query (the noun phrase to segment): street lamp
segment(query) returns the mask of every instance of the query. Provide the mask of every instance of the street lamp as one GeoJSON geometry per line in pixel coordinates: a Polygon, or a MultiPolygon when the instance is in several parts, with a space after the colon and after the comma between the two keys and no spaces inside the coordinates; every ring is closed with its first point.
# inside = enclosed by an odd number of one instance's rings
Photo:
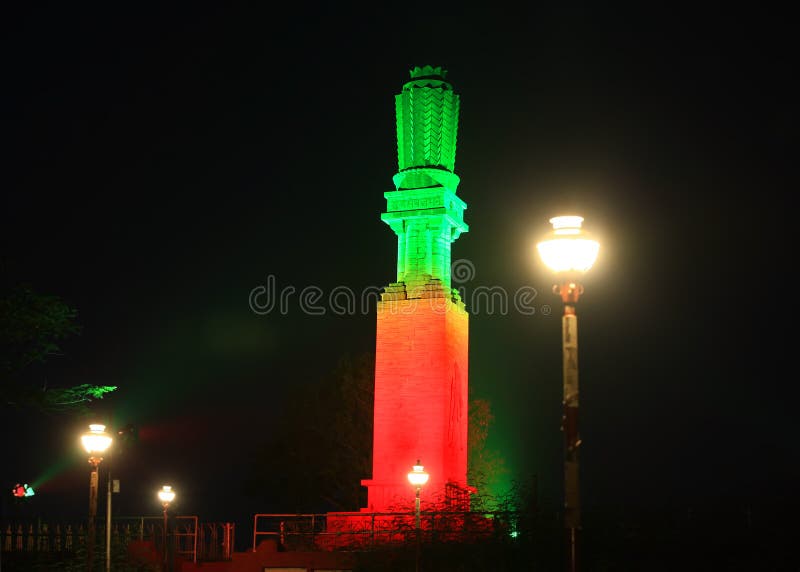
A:
{"type": "Polygon", "coordinates": [[[429,478],[429,474],[424,471],[424,467],[421,465],[419,459],[413,467],[412,471],[408,473],[408,479],[411,485],[415,487],[416,496],[415,498],[416,528],[420,530],[420,495],[421,489],[427,482],[429,478]]]}
{"type": "Polygon", "coordinates": [[[112,443],[112,437],[105,432],[105,426],[101,424],[91,424],[88,431],[81,436],[82,445],[89,456],[88,460],[92,468],[90,475],[90,495],[87,552],[87,569],[91,572],[93,568],[93,563],[95,539],[95,520],[97,509],[98,487],[98,467],[103,458],[103,454],[112,443]]]}
{"type": "Polygon", "coordinates": [[[412,471],[408,473],[407,477],[410,484],[415,487],[415,509],[416,521],[415,525],[416,535],[416,570],[419,571],[420,553],[421,517],[420,516],[420,495],[421,489],[427,482],[429,478],[429,474],[425,470],[418,459],[416,463],[413,467],[412,471]]]}
{"type": "Polygon", "coordinates": [[[168,561],[167,540],[167,526],[168,522],[167,517],[167,512],[169,504],[175,499],[175,493],[170,486],[164,484],[157,494],[162,504],[163,508],[163,539],[164,561],[164,570],[166,570],[168,561]]]}
{"type": "Polygon", "coordinates": [[[576,306],[583,289],[579,277],[593,266],[599,251],[599,243],[591,239],[582,228],[583,217],[577,216],[560,216],[549,219],[554,229],[537,247],[543,263],[554,271],[559,281],[553,288],[554,293],[559,294],[564,304],[562,324],[563,396],[562,430],[565,440],[564,483],[564,520],[568,544],[568,571],[573,572],[577,571],[577,533],[581,525],[579,483],[579,449],[581,442],[578,431],[579,386],[578,381],[578,339],[576,306]]]}

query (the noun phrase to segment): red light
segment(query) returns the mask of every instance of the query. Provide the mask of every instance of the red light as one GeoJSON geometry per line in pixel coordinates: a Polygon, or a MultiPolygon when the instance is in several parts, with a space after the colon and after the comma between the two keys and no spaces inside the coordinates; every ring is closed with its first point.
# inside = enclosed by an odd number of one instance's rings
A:
{"type": "MultiPolygon", "coordinates": [[[[407,472],[416,459],[422,459],[431,478],[422,493],[424,502],[443,492],[450,483],[465,489],[467,472],[468,352],[468,314],[448,300],[446,311],[441,310],[426,298],[378,303],[377,320],[373,451],[373,478],[361,481],[368,489],[368,510],[376,512],[391,512],[401,498],[413,503],[415,491],[408,483],[407,472]]],[[[468,496],[458,510],[468,510],[468,496]]]]}

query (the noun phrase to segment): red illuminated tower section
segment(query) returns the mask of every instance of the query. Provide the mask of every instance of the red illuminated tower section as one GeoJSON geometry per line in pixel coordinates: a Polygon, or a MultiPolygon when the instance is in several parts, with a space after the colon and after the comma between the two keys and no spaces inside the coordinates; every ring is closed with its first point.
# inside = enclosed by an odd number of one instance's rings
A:
{"type": "Polygon", "coordinates": [[[411,70],[411,78],[396,97],[399,172],[393,177],[395,190],[386,192],[387,208],[381,217],[397,235],[397,280],[385,288],[377,308],[373,465],[372,478],[361,482],[368,488],[368,505],[364,510],[372,512],[394,511],[413,501],[415,492],[407,480],[407,473],[418,458],[431,477],[422,491],[423,502],[444,508],[465,509],[469,506],[467,481],[468,363],[468,315],[456,290],[451,289],[451,245],[468,227],[462,218],[466,205],[456,194],[459,178],[454,172],[459,101],[442,69],[428,66],[411,70]]]}

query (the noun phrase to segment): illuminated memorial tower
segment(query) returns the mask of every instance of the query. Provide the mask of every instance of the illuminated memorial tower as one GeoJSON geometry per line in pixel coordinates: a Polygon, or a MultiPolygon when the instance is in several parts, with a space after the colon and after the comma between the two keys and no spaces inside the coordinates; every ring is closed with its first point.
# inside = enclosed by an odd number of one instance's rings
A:
{"type": "Polygon", "coordinates": [[[451,508],[468,508],[467,481],[468,357],[468,315],[456,290],[451,288],[451,245],[468,227],[462,218],[466,205],[456,194],[459,178],[454,172],[459,106],[459,97],[445,79],[446,71],[439,67],[414,68],[396,100],[398,171],[393,178],[395,190],[384,193],[388,205],[381,217],[397,235],[397,280],[385,288],[377,307],[373,464],[372,478],[361,481],[368,489],[368,505],[364,511],[384,512],[414,499],[414,491],[407,481],[407,472],[418,458],[431,478],[421,493],[427,502],[446,500],[451,508]]]}

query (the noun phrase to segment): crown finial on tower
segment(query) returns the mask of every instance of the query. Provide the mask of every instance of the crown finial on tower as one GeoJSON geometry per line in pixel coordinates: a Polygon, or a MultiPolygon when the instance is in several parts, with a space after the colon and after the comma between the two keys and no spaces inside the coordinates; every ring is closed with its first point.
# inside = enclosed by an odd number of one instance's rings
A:
{"type": "Polygon", "coordinates": [[[398,173],[394,179],[396,188],[422,188],[434,186],[443,186],[455,192],[459,179],[454,173],[459,107],[459,96],[454,92],[451,84],[445,80],[446,72],[441,66],[427,65],[410,70],[411,79],[404,84],[401,93],[396,96],[396,108],[398,155],[398,173]]]}
{"type": "Polygon", "coordinates": [[[446,78],[447,71],[441,66],[433,66],[427,65],[422,67],[416,66],[410,70],[410,76],[412,79],[416,79],[424,77],[438,77],[442,79],[446,78]]]}

